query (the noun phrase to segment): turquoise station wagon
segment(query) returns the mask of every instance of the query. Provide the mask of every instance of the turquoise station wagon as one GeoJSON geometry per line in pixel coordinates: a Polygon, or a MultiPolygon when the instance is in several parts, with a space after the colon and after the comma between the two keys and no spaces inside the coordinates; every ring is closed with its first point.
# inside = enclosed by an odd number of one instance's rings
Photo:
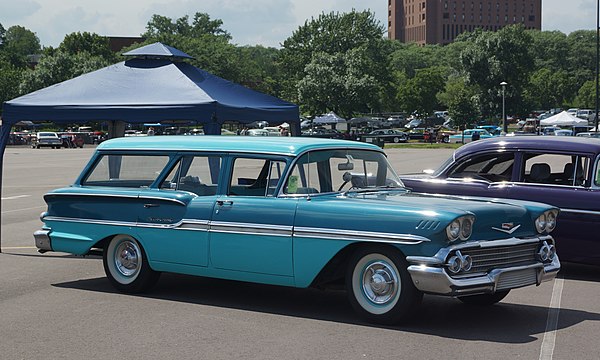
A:
{"type": "Polygon", "coordinates": [[[404,187],[379,147],[365,143],[313,138],[270,138],[199,136],[116,138],[102,143],[73,185],[53,191],[43,196],[49,208],[41,216],[44,226],[33,235],[40,252],[57,251],[80,255],[102,253],[106,276],[115,288],[128,294],[149,290],[156,282],[161,271],[302,288],[345,283],[351,304],[357,312],[369,321],[380,323],[395,323],[406,317],[419,303],[424,293],[452,296],[470,304],[493,304],[503,299],[511,289],[539,284],[555,277],[560,265],[550,233],[555,228],[558,209],[545,204],[521,201],[414,194],[404,187]]]}

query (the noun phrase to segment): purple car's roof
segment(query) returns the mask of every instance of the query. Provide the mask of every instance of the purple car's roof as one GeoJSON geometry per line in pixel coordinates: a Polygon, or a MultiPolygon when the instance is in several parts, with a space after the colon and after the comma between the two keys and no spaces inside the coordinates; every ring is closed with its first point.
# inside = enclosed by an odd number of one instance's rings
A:
{"type": "Polygon", "coordinates": [[[503,150],[501,149],[512,150],[538,150],[543,149],[577,153],[600,153],[600,138],[595,138],[552,136],[501,136],[472,142],[457,149],[454,154],[455,159],[467,154],[483,151],[488,151],[492,149],[503,150]]]}

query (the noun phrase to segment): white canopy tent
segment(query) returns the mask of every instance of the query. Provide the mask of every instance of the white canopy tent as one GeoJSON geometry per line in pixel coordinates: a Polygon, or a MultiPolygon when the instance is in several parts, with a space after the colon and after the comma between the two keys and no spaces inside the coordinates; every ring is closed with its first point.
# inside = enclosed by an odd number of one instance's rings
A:
{"type": "Polygon", "coordinates": [[[345,119],[339,116],[332,111],[328,113],[315,118],[313,121],[316,124],[331,124],[346,123],[345,119]]]}
{"type": "Polygon", "coordinates": [[[541,126],[588,126],[588,121],[584,119],[578,118],[570,114],[566,111],[565,111],[548,118],[541,120],[540,123],[541,126]]]}

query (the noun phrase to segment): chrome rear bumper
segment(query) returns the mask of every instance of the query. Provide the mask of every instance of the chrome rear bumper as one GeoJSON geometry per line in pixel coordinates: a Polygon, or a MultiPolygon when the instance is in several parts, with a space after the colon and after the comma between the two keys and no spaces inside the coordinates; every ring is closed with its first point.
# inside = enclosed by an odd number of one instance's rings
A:
{"type": "Polygon", "coordinates": [[[53,251],[51,244],[51,240],[49,236],[49,234],[50,230],[46,230],[42,229],[34,232],[34,236],[36,247],[37,247],[39,252],[42,253],[50,251],[53,251]]]}

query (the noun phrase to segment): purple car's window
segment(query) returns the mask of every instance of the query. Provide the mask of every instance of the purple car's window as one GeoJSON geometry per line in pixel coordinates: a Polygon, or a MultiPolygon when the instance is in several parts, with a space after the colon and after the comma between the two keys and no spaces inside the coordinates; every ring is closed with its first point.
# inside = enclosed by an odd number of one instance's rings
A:
{"type": "Polygon", "coordinates": [[[524,154],[525,162],[524,168],[521,177],[523,182],[532,183],[557,185],[578,186],[585,186],[589,183],[587,177],[589,165],[589,158],[582,156],[576,156],[568,154],[524,154]]]}
{"type": "Polygon", "coordinates": [[[513,153],[491,153],[472,157],[458,162],[448,170],[448,178],[472,178],[494,182],[510,181],[514,162],[514,157],[513,153]]]}

